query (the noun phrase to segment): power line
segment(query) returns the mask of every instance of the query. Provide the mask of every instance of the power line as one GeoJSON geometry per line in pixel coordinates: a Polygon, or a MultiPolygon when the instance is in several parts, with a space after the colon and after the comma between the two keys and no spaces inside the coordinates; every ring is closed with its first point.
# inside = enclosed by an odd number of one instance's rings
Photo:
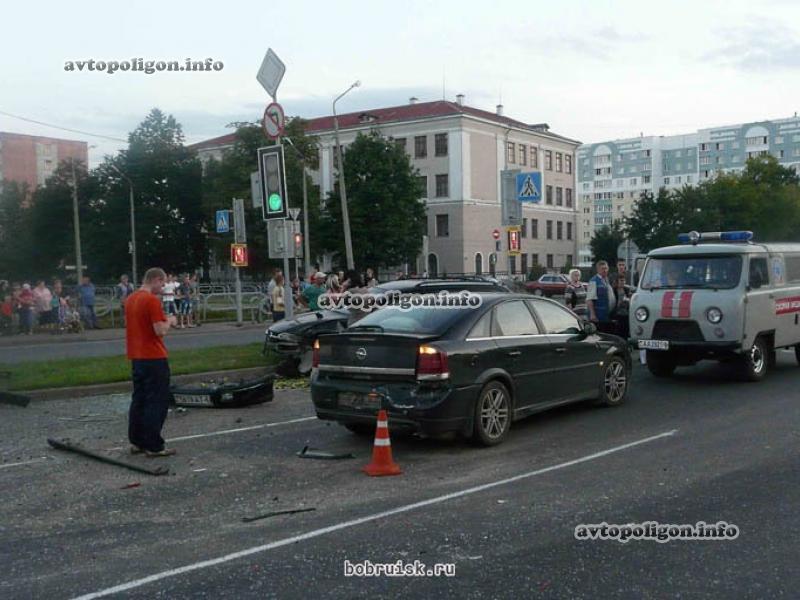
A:
{"type": "Polygon", "coordinates": [[[17,115],[0,110],[0,115],[3,115],[24,121],[52,128],[97,138],[107,139],[108,140],[126,143],[129,140],[78,130],[59,126],[28,118],[17,115]]]}

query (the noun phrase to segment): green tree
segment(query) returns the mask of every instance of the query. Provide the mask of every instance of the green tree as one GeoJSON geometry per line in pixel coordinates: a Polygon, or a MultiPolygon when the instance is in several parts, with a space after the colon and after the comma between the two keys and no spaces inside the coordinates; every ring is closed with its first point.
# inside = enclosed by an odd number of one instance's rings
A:
{"type": "MultiPolygon", "coordinates": [[[[426,225],[425,207],[422,201],[417,172],[412,166],[406,153],[394,143],[375,132],[366,135],[360,134],[344,154],[344,165],[349,217],[352,234],[354,260],[358,268],[392,266],[414,261],[421,249],[426,225]]],[[[337,253],[342,263],[345,255],[340,197],[337,190],[330,194],[325,204],[322,227],[324,249],[337,253]]]]}
{"type": "Polygon", "coordinates": [[[614,264],[617,258],[617,250],[619,246],[625,239],[625,232],[620,222],[616,221],[611,225],[604,226],[596,232],[590,243],[591,250],[594,262],[601,260],[607,261],[610,265],[614,264]]]}
{"type": "Polygon", "coordinates": [[[676,237],[679,232],[682,220],[681,210],[674,195],[661,188],[656,196],[649,192],[642,193],[640,198],[633,208],[631,216],[626,219],[625,225],[631,238],[643,252],[676,243],[676,237]]]}
{"type": "MultiPolygon", "coordinates": [[[[206,165],[203,177],[203,209],[206,221],[209,225],[212,250],[218,261],[227,261],[233,234],[215,234],[214,211],[230,208],[232,197],[245,198],[248,243],[250,258],[250,265],[247,270],[251,274],[264,277],[271,266],[283,266],[280,261],[268,259],[267,230],[261,208],[253,208],[250,185],[250,173],[258,170],[257,153],[258,148],[273,145],[265,136],[259,123],[240,122],[231,125],[236,128],[235,136],[236,140],[232,148],[226,151],[220,161],[211,161],[206,165]]],[[[301,156],[305,157],[307,170],[318,169],[318,158],[316,141],[304,134],[305,123],[302,119],[294,118],[288,121],[283,140],[287,182],[288,203],[290,207],[302,208],[302,191],[303,175],[301,156]]],[[[317,231],[319,226],[319,190],[312,182],[310,176],[306,175],[308,196],[310,238],[312,257],[322,251],[317,231]]]]}
{"type": "Polygon", "coordinates": [[[130,236],[129,186],[122,172],[132,182],[134,190],[138,265],[141,272],[152,266],[160,266],[169,271],[191,270],[207,263],[207,227],[202,208],[201,163],[185,145],[181,127],[177,120],[154,108],[144,120],[129,136],[129,147],[114,157],[107,158],[95,171],[102,189],[91,205],[91,236],[88,241],[88,251],[103,277],[115,278],[122,272],[130,272],[130,258],[128,244],[130,236]]]}
{"type": "Polygon", "coordinates": [[[0,194],[0,279],[13,279],[20,280],[32,276],[31,269],[30,257],[33,250],[29,224],[29,210],[26,206],[26,201],[30,194],[27,184],[6,180],[3,184],[0,194]]]}

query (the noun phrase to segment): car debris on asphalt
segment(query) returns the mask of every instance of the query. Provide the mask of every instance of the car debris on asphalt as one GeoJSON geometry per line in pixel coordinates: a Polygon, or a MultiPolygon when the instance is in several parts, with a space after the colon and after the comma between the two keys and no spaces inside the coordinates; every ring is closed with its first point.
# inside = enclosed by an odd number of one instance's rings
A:
{"type": "Polygon", "coordinates": [[[301,513],[314,511],[317,509],[313,507],[309,508],[293,509],[288,510],[274,511],[251,517],[243,517],[241,522],[251,522],[264,519],[269,518],[276,516],[301,513]]]}
{"type": "Polygon", "coordinates": [[[305,446],[301,451],[297,453],[297,456],[301,458],[330,460],[349,459],[355,458],[355,455],[351,453],[333,453],[315,449],[305,446]]]}
{"type": "Polygon", "coordinates": [[[73,443],[68,440],[56,440],[48,437],[48,444],[53,448],[65,451],[73,452],[108,464],[125,468],[138,472],[150,475],[157,476],[169,474],[169,468],[162,466],[155,468],[148,468],[135,464],[115,459],[105,455],[100,454],[73,443]]]}

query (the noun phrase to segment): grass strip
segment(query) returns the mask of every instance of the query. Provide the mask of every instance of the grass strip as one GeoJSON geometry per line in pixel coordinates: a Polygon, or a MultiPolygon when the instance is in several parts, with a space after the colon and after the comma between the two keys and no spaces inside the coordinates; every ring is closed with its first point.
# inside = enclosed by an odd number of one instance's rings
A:
{"type": "MultiPolygon", "coordinates": [[[[125,381],[129,381],[131,377],[130,363],[125,356],[112,356],[108,357],[91,357],[40,362],[27,362],[9,365],[0,365],[0,369],[12,373],[8,382],[9,390],[20,391],[64,387],[72,387],[125,381]]],[[[224,346],[174,351],[170,352],[169,361],[172,375],[180,375],[272,365],[275,361],[274,355],[261,356],[262,343],[258,342],[252,344],[232,346],[224,346]]]]}

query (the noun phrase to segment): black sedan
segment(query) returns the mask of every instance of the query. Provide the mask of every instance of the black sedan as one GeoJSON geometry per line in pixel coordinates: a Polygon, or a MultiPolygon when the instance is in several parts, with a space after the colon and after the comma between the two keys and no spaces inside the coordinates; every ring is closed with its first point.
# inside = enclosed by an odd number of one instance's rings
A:
{"type": "MultiPolygon", "coordinates": [[[[312,345],[319,335],[344,330],[353,317],[352,313],[346,309],[340,310],[321,310],[300,314],[297,318],[279,321],[270,326],[266,331],[264,351],[273,351],[283,358],[278,370],[282,375],[307,375],[311,372],[312,352],[312,345]]],[[[369,290],[374,294],[385,294],[389,292],[398,292],[405,294],[437,293],[441,291],[500,292],[509,290],[496,282],[477,277],[471,278],[437,279],[413,279],[390,281],[369,290]]]]}
{"type": "Polygon", "coordinates": [[[608,406],[620,405],[627,397],[631,362],[625,341],[615,336],[597,333],[595,325],[583,321],[557,302],[524,294],[484,294],[478,308],[388,307],[369,315],[340,334],[320,336],[314,347],[311,392],[318,418],[337,421],[355,432],[373,432],[378,408],[386,408],[392,429],[407,429],[427,435],[458,432],[488,446],[502,442],[508,434],[513,421],[556,406],[591,399],[608,406]]]}

